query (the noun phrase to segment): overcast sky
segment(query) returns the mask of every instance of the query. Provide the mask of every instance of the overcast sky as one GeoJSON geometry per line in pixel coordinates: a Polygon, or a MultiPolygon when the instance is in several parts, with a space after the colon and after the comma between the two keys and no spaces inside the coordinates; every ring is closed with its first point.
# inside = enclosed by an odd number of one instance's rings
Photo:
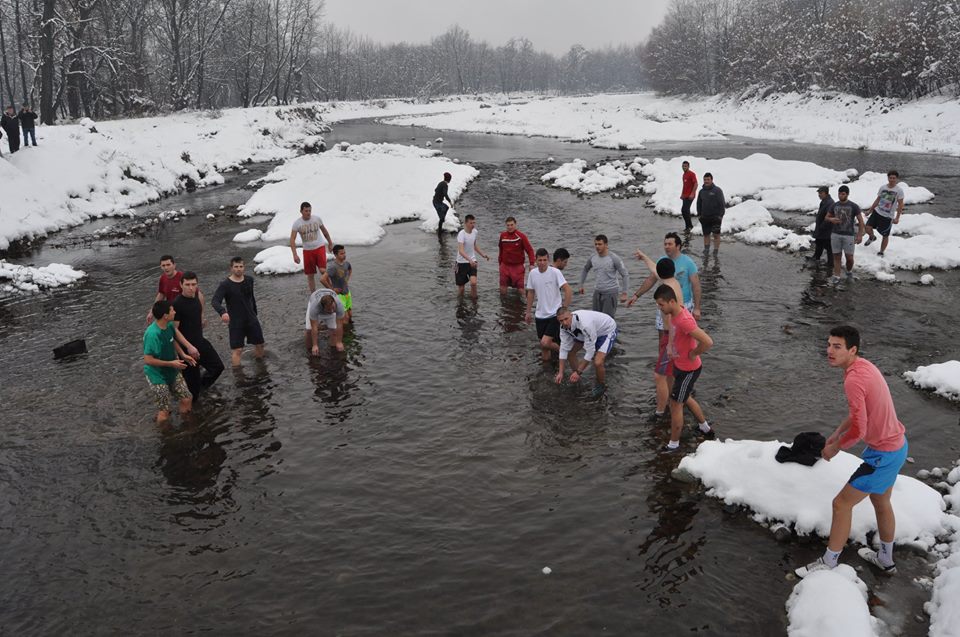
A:
{"type": "Polygon", "coordinates": [[[566,52],[572,44],[579,43],[588,48],[599,48],[609,44],[635,44],[643,40],[662,18],[670,0],[325,0],[325,14],[328,21],[379,42],[427,42],[431,37],[442,34],[450,25],[458,24],[469,32],[474,39],[485,40],[494,45],[504,44],[510,37],[528,37],[536,48],[558,54],[566,52]]]}

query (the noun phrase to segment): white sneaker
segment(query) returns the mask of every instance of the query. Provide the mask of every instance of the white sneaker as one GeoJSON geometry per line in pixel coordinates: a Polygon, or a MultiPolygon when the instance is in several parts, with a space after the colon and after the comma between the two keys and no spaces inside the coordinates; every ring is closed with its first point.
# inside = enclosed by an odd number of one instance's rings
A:
{"type": "Polygon", "coordinates": [[[879,556],[877,552],[870,548],[865,547],[858,550],[858,555],[865,561],[877,567],[881,573],[888,575],[894,575],[897,571],[895,564],[885,565],[879,560],[879,556]]]}
{"type": "Polygon", "coordinates": [[[799,578],[803,578],[813,572],[825,570],[830,570],[833,568],[824,562],[822,557],[805,566],[795,569],[795,573],[799,578]]]}
{"type": "Polygon", "coordinates": [[[846,274],[846,279],[848,280],[852,280],[854,279],[854,275],[852,271],[847,271],[846,274]]]}
{"type": "Polygon", "coordinates": [[[841,280],[839,276],[833,276],[831,279],[832,284],[834,285],[838,285],[840,283],[840,279],[841,280]]]}

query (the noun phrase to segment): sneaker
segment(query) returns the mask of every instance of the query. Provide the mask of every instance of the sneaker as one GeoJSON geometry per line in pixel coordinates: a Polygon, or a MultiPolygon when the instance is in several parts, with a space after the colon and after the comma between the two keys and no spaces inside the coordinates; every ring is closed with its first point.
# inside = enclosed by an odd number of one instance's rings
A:
{"type": "Polygon", "coordinates": [[[821,557],[805,566],[795,569],[795,573],[799,578],[803,578],[813,572],[827,570],[831,570],[832,568],[824,562],[823,558],[821,557]]]}
{"type": "Polygon", "coordinates": [[[713,426],[705,433],[698,425],[694,425],[694,430],[697,436],[702,438],[706,440],[716,440],[716,432],[713,426]]]}
{"type": "Polygon", "coordinates": [[[658,422],[663,419],[667,416],[667,412],[660,413],[654,412],[648,416],[647,421],[653,423],[658,422]]]}
{"type": "Polygon", "coordinates": [[[594,387],[591,394],[592,398],[598,398],[602,396],[605,392],[606,388],[604,384],[597,383],[594,387]]]}
{"type": "Polygon", "coordinates": [[[865,547],[858,550],[858,554],[862,559],[878,568],[882,574],[888,575],[892,575],[896,573],[897,569],[895,564],[885,565],[880,562],[878,553],[872,549],[865,547]]]}
{"type": "Polygon", "coordinates": [[[839,276],[831,276],[831,281],[833,285],[837,285],[839,284],[841,280],[839,276]]]}
{"type": "Polygon", "coordinates": [[[671,447],[667,444],[661,448],[661,452],[668,454],[671,454],[679,451],[681,447],[671,447]]]}
{"type": "Polygon", "coordinates": [[[852,271],[847,271],[846,274],[846,278],[848,281],[854,279],[854,275],[852,271]]]}
{"type": "Polygon", "coordinates": [[[868,236],[865,242],[864,241],[864,246],[869,246],[875,240],[875,236],[871,235],[868,235],[868,236]]]}
{"type": "Polygon", "coordinates": [[[884,257],[884,253],[883,251],[879,251],[878,254],[879,257],[882,258],[884,257]]]}

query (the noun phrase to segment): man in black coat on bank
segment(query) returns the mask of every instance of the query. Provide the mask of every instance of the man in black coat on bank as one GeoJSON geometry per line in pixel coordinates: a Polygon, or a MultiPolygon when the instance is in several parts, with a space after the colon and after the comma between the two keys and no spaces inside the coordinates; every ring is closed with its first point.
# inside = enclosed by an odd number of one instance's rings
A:
{"type": "Polygon", "coordinates": [[[831,237],[833,225],[825,221],[826,214],[832,208],[834,201],[829,193],[829,189],[825,186],[821,186],[817,192],[820,199],[820,204],[818,212],[816,216],[815,227],[813,234],[815,241],[815,252],[811,259],[814,261],[819,261],[822,254],[825,252],[827,256],[827,263],[832,265],[832,258],[831,237]]]}
{"type": "Polygon", "coordinates": [[[5,112],[0,118],[0,128],[2,128],[8,139],[9,148],[11,153],[18,152],[20,145],[20,125],[13,106],[8,106],[5,112]]]}
{"type": "Polygon", "coordinates": [[[30,145],[31,138],[35,148],[37,145],[35,134],[35,122],[37,115],[28,104],[24,104],[18,116],[23,133],[23,143],[25,147],[30,145]]]}

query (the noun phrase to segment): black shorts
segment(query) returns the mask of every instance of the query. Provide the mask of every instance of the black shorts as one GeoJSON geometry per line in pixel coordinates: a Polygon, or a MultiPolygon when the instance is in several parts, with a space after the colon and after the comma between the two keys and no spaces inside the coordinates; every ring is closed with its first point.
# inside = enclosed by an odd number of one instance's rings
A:
{"type": "Polygon", "coordinates": [[[261,326],[257,319],[253,319],[237,324],[231,321],[229,325],[229,341],[231,349],[241,349],[244,345],[245,340],[247,344],[254,345],[259,345],[264,343],[264,339],[261,326]]]}
{"type": "Polygon", "coordinates": [[[877,212],[873,212],[868,219],[866,225],[871,227],[877,231],[881,236],[885,237],[889,236],[892,228],[892,219],[881,215],[877,212]]]}
{"type": "Polygon", "coordinates": [[[702,370],[702,366],[692,371],[687,371],[681,370],[674,365],[674,382],[671,394],[671,398],[680,404],[684,403],[689,399],[695,384],[702,370]]]}
{"type": "Polygon", "coordinates": [[[542,339],[545,335],[549,336],[555,341],[560,342],[560,326],[559,321],[555,316],[548,318],[535,318],[536,327],[538,339],[542,339]]]}
{"type": "Polygon", "coordinates": [[[472,266],[468,263],[457,263],[455,275],[456,286],[463,286],[467,284],[471,276],[477,276],[477,266],[472,266]]]}
{"type": "Polygon", "coordinates": [[[711,218],[700,218],[700,222],[704,236],[707,236],[711,234],[721,234],[722,217],[715,217],[711,218]]]}

